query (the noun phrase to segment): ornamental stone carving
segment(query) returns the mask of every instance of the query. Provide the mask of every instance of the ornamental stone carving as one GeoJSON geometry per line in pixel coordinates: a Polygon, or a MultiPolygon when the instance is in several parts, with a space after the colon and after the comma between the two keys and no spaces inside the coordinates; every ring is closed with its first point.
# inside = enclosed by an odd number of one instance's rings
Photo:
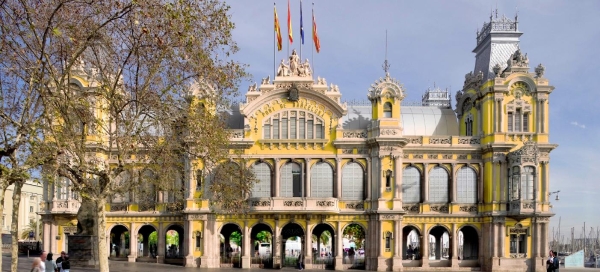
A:
{"type": "Polygon", "coordinates": [[[446,204],[442,205],[432,205],[430,206],[430,210],[434,212],[447,213],[448,213],[449,209],[448,205],[446,204]]]}
{"type": "Polygon", "coordinates": [[[284,206],[291,207],[302,207],[303,205],[303,201],[284,201],[284,206]]]}
{"type": "Polygon", "coordinates": [[[473,205],[469,206],[461,206],[459,207],[459,211],[464,212],[476,212],[478,211],[477,206],[473,205]]]}
{"type": "Polygon", "coordinates": [[[389,73],[386,73],[385,78],[381,78],[371,85],[368,92],[368,99],[371,101],[382,98],[383,97],[396,98],[400,100],[404,99],[404,87],[400,82],[395,79],[390,77],[389,73]]]}
{"type": "Polygon", "coordinates": [[[397,134],[397,130],[393,129],[384,129],[380,131],[380,134],[383,135],[395,135],[397,134]]]}
{"type": "Polygon", "coordinates": [[[536,78],[542,78],[544,76],[545,68],[541,63],[535,68],[536,78]]]}
{"type": "Polygon", "coordinates": [[[301,77],[312,77],[312,71],[308,59],[302,62],[295,49],[292,52],[292,54],[287,62],[282,59],[280,64],[277,70],[277,76],[282,77],[296,76],[301,77]]]}
{"type": "Polygon", "coordinates": [[[442,158],[446,160],[453,159],[453,155],[451,154],[444,154],[443,153],[442,158]]]}
{"type": "Polygon", "coordinates": [[[396,215],[390,214],[381,214],[379,217],[380,220],[394,220],[396,219],[396,215]]]}
{"type": "Polygon", "coordinates": [[[459,154],[457,157],[457,159],[461,160],[465,160],[469,158],[468,157],[466,154],[459,154]]]}
{"type": "Polygon", "coordinates": [[[346,203],[345,208],[346,206],[346,210],[347,209],[364,210],[364,204],[361,202],[357,203],[346,203]]]}
{"type": "Polygon", "coordinates": [[[527,140],[521,148],[515,151],[508,154],[509,163],[512,165],[520,165],[524,163],[533,164],[537,164],[538,162],[540,153],[536,142],[528,141],[527,140]]]}
{"type": "Polygon", "coordinates": [[[412,137],[414,138],[409,138],[408,140],[409,144],[422,144],[422,138],[420,137],[412,137]]]}
{"type": "Polygon", "coordinates": [[[418,214],[419,210],[419,206],[417,205],[404,205],[403,208],[404,211],[413,213],[417,212],[418,214]]]}
{"type": "Polygon", "coordinates": [[[413,159],[423,159],[423,154],[414,154],[413,157],[413,159]]]}
{"type": "Polygon", "coordinates": [[[429,144],[449,144],[451,143],[450,138],[444,137],[446,138],[442,138],[436,137],[438,138],[430,138],[429,140],[429,144]]]}
{"type": "Polygon", "coordinates": [[[316,204],[316,206],[321,207],[334,207],[335,205],[334,201],[317,201],[316,204]]]}
{"type": "Polygon", "coordinates": [[[128,204],[124,203],[113,203],[115,204],[111,204],[110,209],[111,212],[123,211],[127,211],[127,208],[128,204]]]}
{"type": "Polygon", "coordinates": [[[255,200],[251,202],[251,205],[257,207],[267,207],[271,206],[271,201],[269,200],[255,200]]]}
{"type": "Polygon", "coordinates": [[[439,157],[439,155],[437,154],[429,154],[427,155],[428,159],[438,159],[439,157]]]}
{"type": "Polygon", "coordinates": [[[365,131],[344,131],[342,137],[345,138],[367,138],[367,132],[365,131]]]}
{"type": "Polygon", "coordinates": [[[472,144],[470,145],[476,144],[480,144],[480,139],[478,138],[459,138],[458,140],[458,144],[472,144]]]}
{"type": "MultiPolygon", "coordinates": [[[[463,87],[463,90],[473,89],[478,90],[481,85],[484,76],[482,71],[480,71],[476,74],[475,74],[471,71],[465,75],[465,79],[463,87]]],[[[457,100],[458,102],[461,95],[462,97],[462,93],[463,92],[459,91],[460,93],[461,94],[457,93],[457,100]]]]}

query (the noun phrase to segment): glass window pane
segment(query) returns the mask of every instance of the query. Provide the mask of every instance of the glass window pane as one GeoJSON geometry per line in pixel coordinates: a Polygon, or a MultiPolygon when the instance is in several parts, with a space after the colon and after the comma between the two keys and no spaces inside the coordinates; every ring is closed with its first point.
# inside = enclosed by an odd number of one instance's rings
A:
{"type": "Polygon", "coordinates": [[[313,133],[314,121],[312,120],[308,120],[307,123],[307,139],[312,139],[314,138],[313,133]]]}
{"type": "Polygon", "coordinates": [[[291,117],[290,120],[290,139],[294,139],[298,138],[296,136],[297,131],[296,128],[296,117],[291,117]]]}
{"type": "Polygon", "coordinates": [[[328,163],[321,162],[313,166],[311,170],[311,197],[333,197],[333,169],[328,163]]]}
{"type": "Polygon", "coordinates": [[[323,131],[323,129],[322,125],[318,124],[316,126],[316,138],[319,139],[323,139],[322,135],[323,131]]]}
{"type": "Polygon", "coordinates": [[[305,139],[305,120],[304,118],[300,118],[299,120],[298,129],[299,135],[299,139],[305,139]]]}
{"type": "Polygon", "coordinates": [[[408,167],[403,170],[402,185],[402,194],[404,203],[419,203],[421,198],[421,184],[421,180],[420,173],[417,168],[413,167],[408,167]]]}
{"type": "Polygon", "coordinates": [[[342,171],[342,199],[351,200],[363,200],[363,184],[364,172],[361,166],[357,163],[352,163],[352,162],[345,165],[342,171]]]}
{"type": "Polygon", "coordinates": [[[270,136],[270,125],[264,125],[263,127],[264,139],[268,139],[272,138],[270,136]]]}
{"type": "Polygon", "coordinates": [[[252,170],[257,180],[252,189],[252,197],[271,197],[271,171],[269,166],[265,163],[260,163],[252,166],[252,170]]]}
{"type": "Polygon", "coordinates": [[[477,179],[476,174],[474,170],[466,166],[461,168],[458,172],[457,177],[457,203],[477,203],[477,179]]]}
{"type": "Polygon", "coordinates": [[[513,130],[513,114],[514,113],[510,112],[508,114],[508,132],[512,132],[513,130]]]}
{"type": "Polygon", "coordinates": [[[279,121],[280,120],[277,119],[273,120],[273,139],[277,139],[281,138],[279,136],[279,121]]]}
{"type": "Polygon", "coordinates": [[[440,167],[435,167],[430,171],[429,178],[429,201],[433,203],[448,203],[448,175],[447,171],[440,167]]]}
{"type": "Polygon", "coordinates": [[[516,132],[520,132],[522,131],[521,128],[521,112],[518,108],[515,115],[515,130],[516,132]]]}
{"type": "Polygon", "coordinates": [[[286,118],[282,119],[281,120],[281,139],[288,139],[288,119],[286,118]]]}

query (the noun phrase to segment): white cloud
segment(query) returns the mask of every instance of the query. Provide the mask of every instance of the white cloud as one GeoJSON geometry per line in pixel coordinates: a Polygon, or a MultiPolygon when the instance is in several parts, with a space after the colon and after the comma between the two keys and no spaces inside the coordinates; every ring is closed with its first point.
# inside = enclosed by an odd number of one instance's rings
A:
{"type": "Polygon", "coordinates": [[[581,128],[584,129],[587,127],[583,124],[580,124],[576,121],[572,121],[570,124],[581,128]]]}

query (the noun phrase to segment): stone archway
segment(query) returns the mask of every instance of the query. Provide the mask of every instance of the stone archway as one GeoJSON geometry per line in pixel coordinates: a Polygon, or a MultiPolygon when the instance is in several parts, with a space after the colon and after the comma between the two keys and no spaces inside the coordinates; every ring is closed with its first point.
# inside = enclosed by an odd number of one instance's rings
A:
{"type": "Polygon", "coordinates": [[[111,230],[109,235],[110,239],[109,246],[110,251],[109,252],[109,259],[123,261],[127,261],[127,257],[130,253],[129,244],[130,234],[128,228],[122,225],[115,225],[111,230]]]}
{"type": "Polygon", "coordinates": [[[282,228],[281,233],[281,246],[282,266],[292,267],[296,266],[298,256],[303,248],[304,238],[305,233],[302,227],[296,223],[289,223],[282,228]]]}
{"type": "Polygon", "coordinates": [[[458,230],[457,249],[458,258],[461,262],[461,266],[475,267],[479,265],[479,236],[477,231],[474,227],[470,226],[464,226],[458,230]]]}
{"type": "Polygon", "coordinates": [[[343,248],[345,256],[343,260],[344,266],[345,268],[354,269],[365,269],[365,252],[364,247],[366,235],[366,230],[361,224],[353,223],[346,226],[343,231],[343,248]]]}
{"type": "Polygon", "coordinates": [[[317,269],[325,269],[334,267],[335,253],[336,248],[335,247],[335,231],[329,224],[325,224],[321,223],[316,225],[313,229],[311,234],[312,236],[312,245],[309,245],[310,247],[312,259],[312,268],[317,269]]]}
{"type": "Polygon", "coordinates": [[[403,267],[417,267],[421,266],[422,253],[422,249],[421,242],[422,235],[419,229],[413,226],[408,225],[408,226],[403,227],[402,234],[402,239],[403,243],[402,245],[402,249],[403,267]]]}
{"type": "Polygon", "coordinates": [[[451,248],[450,234],[447,228],[440,226],[436,226],[431,228],[428,235],[429,239],[427,241],[429,242],[428,247],[428,255],[423,256],[429,256],[428,260],[430,260],[429,265],[432,267],[445,267],[450,266],[449,260],[451,257],[451,248]]]}
{"type": "Polygon", "coordinates": [[[241,247],[243,238],[241,228],[236,224],[231,223],[227,223],[221,228],[220,235],[220,245],[219,249],[220,253],[220,267],[234,267],[241,268],[241,247]]]}
{"type": "Polygon", "coordinates": [[[273,264],[274,236],[271,227],[263,223],[259,223],[252,227],[250,239],[252,247],[251,250],[251,267],[268,268],[272,268],[273,264]]]}
{"type": "Polygon", "coordinates": [[[165,239],[165,263],[183,265],[183,259],[185,255],[184,241],[185,237],[184,230],[183,226],[175,224],[170,226],[165,230],[164,237],[161,237],[161,239],[165,239]]]}
{"type": "Polygon", "coordinates": [[[158,234],[156,228],[152,225],[144,225],[138,230],[137,251],[138,253],[136,261],[141,262],[154,262],[158,252],[158,234]]]}

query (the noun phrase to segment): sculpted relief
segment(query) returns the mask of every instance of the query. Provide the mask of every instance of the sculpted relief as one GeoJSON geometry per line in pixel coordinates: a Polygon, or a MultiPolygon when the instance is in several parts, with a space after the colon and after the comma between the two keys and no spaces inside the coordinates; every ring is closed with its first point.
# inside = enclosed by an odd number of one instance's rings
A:
{"type": "Polygon", "coordinates": [[[294,49],[287,63],[283,58],[277,70],[277,76],[286,77],[291,76],[308,77],[312,76],[312,71],[308,59],[302,62],[295,49],[294,49]]]}

